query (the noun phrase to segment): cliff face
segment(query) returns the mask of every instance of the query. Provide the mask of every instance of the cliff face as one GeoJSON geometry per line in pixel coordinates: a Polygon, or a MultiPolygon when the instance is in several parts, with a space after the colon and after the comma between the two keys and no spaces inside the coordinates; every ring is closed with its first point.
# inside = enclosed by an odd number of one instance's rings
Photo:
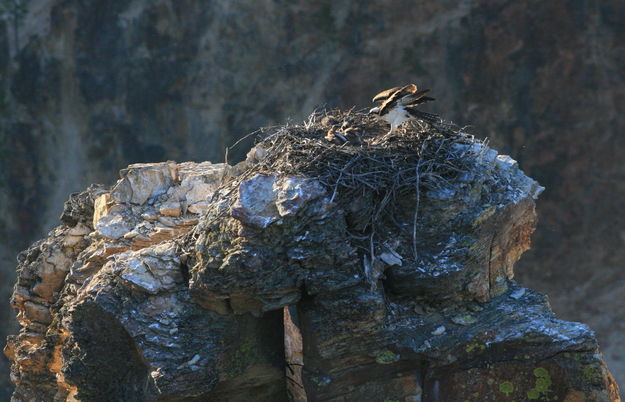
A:
{"type": "MultiPolygon", "coordinates": [[[[470,123],[498,147],[520,160],[527,172],[549,188],[538,208],[542,221],[533,251],[523,259],[520,279],[550,294],[554,308],[569,317],[588,322],[595,328],[618,377],[624,372],[622,350],[623,313],[613,302],[624,290],[620,278],[623,261],[621,204],[624,194],[621,158],[625,125],[618,108],[624,97],[625,9],[621,1],[569,0],[514,2],[502,0],[415,3],[407,1],[390,2],[252,1],[222,2],[160,0],[156,1],[126,0],[89,2],[50,0],[34,2],[21,26],[18,41],[0,28],[0,72],[4,90],[0,182],[7,190],[0,195],[0,247],[2,291],[6,299],[14,270],[14,255],[54,225],[67,194],[95,182],[107,182],[120,167],[133,163],[167,160],[220,160],[223,147],[258,127],[300,119],[318,105],[351,107],[366,104],[371,94],[383,88],[414,81],[435,89],[438,104],[434,107],[461,125],[470,123]]],[[[242,147],[231,152],[231,157],[241,157],[242,147]]],[[[0,320],[8,321],[9,311],[1,311],[0,320]]]]}
{"type": "Polygon", "coordinates": [[[446,126],[411,125],[385,137],[386,126],[364,114],[335,112],[311,117],[306,124],[278,128],[251,150],[246,160],[234,167],[224,164],[170,162],[132,165],[120,172],[122,177],[110,190],[96,185],[70,198],[61,217],[62,224],[21,254],[18,279],[12,299],[21,327],[19,335],[9,337],[6,355],[13,361],[14,400],[194,400],[263,401],[394,400],[537,399],[618,401],[618,388],[601,357],[593,332],[584,325],[555,319],[545,297],[513,282],[513,265],[528,247],[536,222],[534,200],[544,188],[520,171],[516,162],[463,133],[446,126]]]}

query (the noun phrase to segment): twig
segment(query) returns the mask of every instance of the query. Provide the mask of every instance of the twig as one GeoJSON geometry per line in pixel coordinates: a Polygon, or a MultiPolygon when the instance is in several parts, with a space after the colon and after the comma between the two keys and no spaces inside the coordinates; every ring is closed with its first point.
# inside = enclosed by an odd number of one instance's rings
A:
{"type": "Polygon", "coordinates": [[[336,195],[337,193],[338,187],[340,183],[341,177],[342,179],[343,170],[341,170],[341,171],[334,187],[333,193],[331,199],[330,198],[330,203],[333,203],[336,195]]]}
{"type": "Polygon", "coordinates": [[[423,155],[423,151],[426,143],[424,142],[421,148],[421,151],[419,156],[419,160],[415,169],[416,173],[415,191],[416,201],[415,210],[413,218],[413,222],[412,245],[415,264],[418,264],[417,239],[417,224],[418,214],[420,203],[420,192],[419,188],[420,184],[420,169],[423,155]]]}

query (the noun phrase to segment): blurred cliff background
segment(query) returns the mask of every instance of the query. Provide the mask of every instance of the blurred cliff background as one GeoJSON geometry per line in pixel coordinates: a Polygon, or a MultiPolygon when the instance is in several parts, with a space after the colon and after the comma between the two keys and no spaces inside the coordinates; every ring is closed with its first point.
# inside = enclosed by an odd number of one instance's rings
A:
{"type": "MultiPolygon", "coordinates": [[[[55,226],[67,196],[93,183],[113,184],[119,170],[134,162],[224,160],[224,147],[262,126],[302,120],[318,107],[364,108],[377,91],[411,82],[433,89],[437,101],[428,109],[463,127],[519,161],[521,168],[547,188],[538,202],[539,223],[532,247],[516,267],[517,279],[524,285],[549,294],[555,312],[564,319],[586,322],[596,331],[606,359],[621,388],[625,388],[625,180],[625,118],[620,110],[625,100],[625,2],[618,0],[487,0],[397,1],[245,0],[213,1],[191,0],[1,0],[5,17],[0,26],[0,300],[0,339],[17,330],[13,312],[7,306],[13,283],[16,254],[55,226]]],[[[0,401],[8,398],[10,387],[6,357],[0,356],[0,401]]],[[[241,159],[251,142],[230,150],[229,160],[241,159]]]]}

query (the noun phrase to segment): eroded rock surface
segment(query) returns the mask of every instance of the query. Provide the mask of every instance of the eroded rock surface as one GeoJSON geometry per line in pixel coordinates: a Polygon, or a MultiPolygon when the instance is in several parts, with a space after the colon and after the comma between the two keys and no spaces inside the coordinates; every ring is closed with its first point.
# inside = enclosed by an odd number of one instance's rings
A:
{"type": "Polygon", "coordinates": [[[196,226],[200,212],[206,208],[226,169],[224,164],[168,163],[133,165],[121,172],[122,178],[109,192],[96,186],[68,200],[62,220],[65,224],[55,229],[47,239],[34,245],[20,257],[20,273],[12,301],[19,311],[18,317],[23,328],[19,335],[9,339],[6,353],[14,361],[13,380],[17,386],[14,396],[15,400],[135,400],[207,398],[221,399],[220,394],[245,400],[252,398],[272,400],[275,395],[285,395],[284,360],[282,353],[282,311],[266,313],[261,320],[248,316],[223,316],[200,307],[191,301],[187,286],[187,272],[183,269],[185,257],[172,239],[196,226]]]}
{"type": "Polygon", "coordinates": [[[23,330],[9,339],[5,353],[13,361],[12,378],[16,385],[14,400],[204,400],[417,401],[537,399],[617,401],[619,392],[600,355],[593,332],[585,325],[556,320],[545,297],[513,282],[513,265],[529,246],[536,223],[534,201],[543,189],[520,170],[516,162],[465,134],[446,126],[410,126],[382,139],[383,125],[361,114],[335,112],[327,116],[313,116],[307,125],[279,129],[260,142],[241,165],[171,162],[131,165],[110,190],[95,186],[69,199],[60,226],[20,256],[19,277],[12,300],[23,330]],[[344,130],[343,142],[327,133],[344,130]]]}

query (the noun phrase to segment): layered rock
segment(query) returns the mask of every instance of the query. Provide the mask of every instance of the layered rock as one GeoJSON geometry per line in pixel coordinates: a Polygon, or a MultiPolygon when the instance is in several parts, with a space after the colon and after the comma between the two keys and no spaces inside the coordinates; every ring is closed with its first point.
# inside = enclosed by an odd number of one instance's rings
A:
{"type": "Polygon", "coordinates": [[[408,126],[393,136],[380,137],[385,128],[361,113],[338,113],[312,117],[306,125],[280,128],[261,142],[241,165],[171,162],[131,165],[110,190],[95,186],[69,199],[60,226],[21,255],[18,280],[12,300],[23,328],[18,336],[9,338],[6,354],[13,361],[12,378],[17,385],[14,400],[287,400],[500,400],[505,399],[618,400],[617,389],[599,353],[594,334],[586,325],[556,320],[544,297],[513,282],[513,265],[528,247],[536,222],[534,200],[543,189],[519,169],[515,161],[465,134],[445,126],[408,126]]]}
{"type": "Polygon", "coordinates": [[[181,268],[185,257],[172,239],[192,229],[198,222],[198,214],[206,208],[225,171],[224,164],[168,163],[133,165],[121,172],[122,178],[109,192],[95,186],[73,197],[66,203],[61,226],[52,231],[47,239],[34,245],[20,257],[20,273],[12,301],[19,311],[18,319],[23,328],[18,336],[10,338],[6,353],[14,362],[13,379],[17,386],[14,396],[15,400],[150,400],[161,396],[176,399],[195,398],[221,398],[219,393],[245,400],[284,393],[284,361],[282,353],[283,335],[274,329],[282,327],[282,313],[278,311],[266,314],[261,321],[251,317],[226,317],[203,309],[192,302],[188,292],[186,271],[181,268]]]}

